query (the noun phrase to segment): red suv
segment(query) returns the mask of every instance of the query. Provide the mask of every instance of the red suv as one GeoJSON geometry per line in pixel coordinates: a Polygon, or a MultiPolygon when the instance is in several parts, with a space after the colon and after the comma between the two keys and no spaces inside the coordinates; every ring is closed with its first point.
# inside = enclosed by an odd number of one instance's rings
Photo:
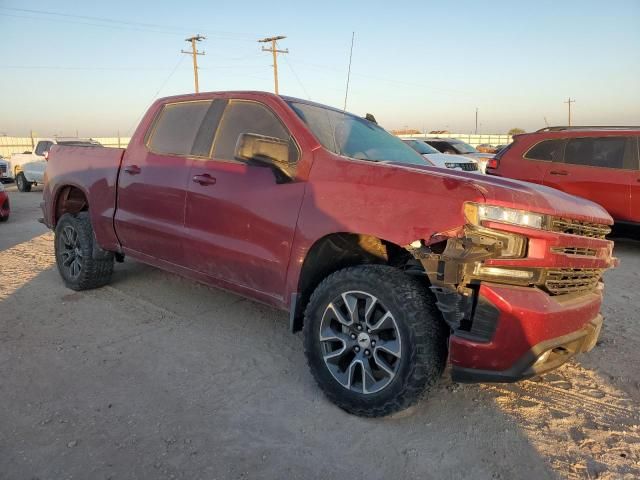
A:
{"type": "Polygon", "coordinates": [[[618,223],[640,223],[640,127],[548,127],[532,133],[515,136],[512,145],[497,154],[487,165],[487,173],[546,185],[593,201],[603,206],[618,223]]]}

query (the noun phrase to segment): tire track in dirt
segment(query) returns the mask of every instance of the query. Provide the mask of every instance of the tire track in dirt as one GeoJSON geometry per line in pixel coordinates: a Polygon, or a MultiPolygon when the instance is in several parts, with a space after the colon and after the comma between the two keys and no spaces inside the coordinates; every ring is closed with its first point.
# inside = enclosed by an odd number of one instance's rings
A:
{"type": "Polygon", "coordinates": [[[560,477],[572,479],[584,478],[623,479],[640,478],[640,414],[634,401],[611,385],[594,371],[586,369],[575,363],[571,362],[558,370],[545,375],[541,379],[522,382],[518,384],[488,386],[482,387],[495,395],[495,401],[501,410],[513,416],[539,452],[545,456],[560,477]]]}

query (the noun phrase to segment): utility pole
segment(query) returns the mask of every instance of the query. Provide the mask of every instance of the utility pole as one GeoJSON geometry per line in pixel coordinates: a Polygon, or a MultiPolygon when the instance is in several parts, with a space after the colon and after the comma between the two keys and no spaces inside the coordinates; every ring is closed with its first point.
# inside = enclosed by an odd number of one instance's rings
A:
{"type": "Polygon", "coordinates": [[[196,43],[206,39],[203,35],[198,34],[194,36],[184,40],[191,43],[191,51],[181,50],[181,53],[191,54],[193,58],[194,79],[195,87],[195,93],[199,93],[198,71],[197,60],[197,55],[205,55],[204,51],[201,52],[197,51],[196,43]]]}
{"type": "Polygon", "coordinates": [[[567,104],[568,104],[568,126],[571,126],[571,103],[575,103],[576,100],[574,98],[573,100],[569,97],[567,101],[563,102],[567,104]]]}
{"type": "Polygon", "coordinates": [[[271,47],[269,48],[263,46],[262,51],[272,52],[273,56],[274,81],[275,89],[275,95],[279,94],[278,81],[277,58],[277,54],[280,53],[284,54],[289,53],[288,49],[282,50],[278,50],[276,43],[279,40],[287,38],[285,36],[277,36],[273,37],[268,37],[257,41],[260,43],[271,43],[271,47]]]}
{"type": "Polygon", "coordinates": [[[479,133],[478,132],[478,109],[476,106],[475,117],[475,134],[479,133]]]}

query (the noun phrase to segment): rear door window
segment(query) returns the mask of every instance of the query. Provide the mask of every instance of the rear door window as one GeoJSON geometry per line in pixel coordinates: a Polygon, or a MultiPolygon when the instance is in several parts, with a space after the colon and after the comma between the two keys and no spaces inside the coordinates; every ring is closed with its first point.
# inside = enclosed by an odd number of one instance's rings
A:
{"type": "Polygon", "coordinates": [[[545,140],[533,146],[523,157],[527,159],[545,161],[553,161],[558,162],[562,161],[562,149],[564,140],[554,139],[552,140],[545,140]]]}
{"type": "Polygon", "coordinates": [[[192,156],[208,156],[215,128],[211,121],[204,121],[212,116],[212,100],[207,101],[194,101],[168,104],[164,106],[156,121],[147,144],[150,150],[158,154],[192,156]],[[201,126],[205,127],[206,132],[201,132],[201,126]]]}
{"type": "Polygon", "coordinates": [[[621,169],[625,168],[625,152],[627,141],[627,137],[589,137],[587,138],[576,138],[568,140],[564,154],[565,163],[570,164],[589,166],[606,168],[621,169]]]}

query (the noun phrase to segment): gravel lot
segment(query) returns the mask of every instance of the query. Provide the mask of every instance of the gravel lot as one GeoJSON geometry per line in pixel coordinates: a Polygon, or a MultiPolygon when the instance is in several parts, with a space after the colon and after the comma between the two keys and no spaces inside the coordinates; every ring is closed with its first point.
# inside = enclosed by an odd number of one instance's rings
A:
{"type": "Polygon", "coordinates": [[[0,477],[4,479],[122,478],[185,479],[323,478],[373,479],[512,478],[640,478],[640,288],[640,242],[618,237],[615,250],[622,266],[608,273],[604,331],[597,348],[543,378],[512,385],[457,385],[444,378],[429,397],[405,413],[382,419],[361,419],[342,412],[324,398],[307,371],[300,336],[287,333],[287,314],[131,261],[117,265],[112,286],[79,294],[64,288],[53,263],[52,235],[38,223],[40,192],[20,193],[10,186],[13,217],[0,228],[0,477]]]}

